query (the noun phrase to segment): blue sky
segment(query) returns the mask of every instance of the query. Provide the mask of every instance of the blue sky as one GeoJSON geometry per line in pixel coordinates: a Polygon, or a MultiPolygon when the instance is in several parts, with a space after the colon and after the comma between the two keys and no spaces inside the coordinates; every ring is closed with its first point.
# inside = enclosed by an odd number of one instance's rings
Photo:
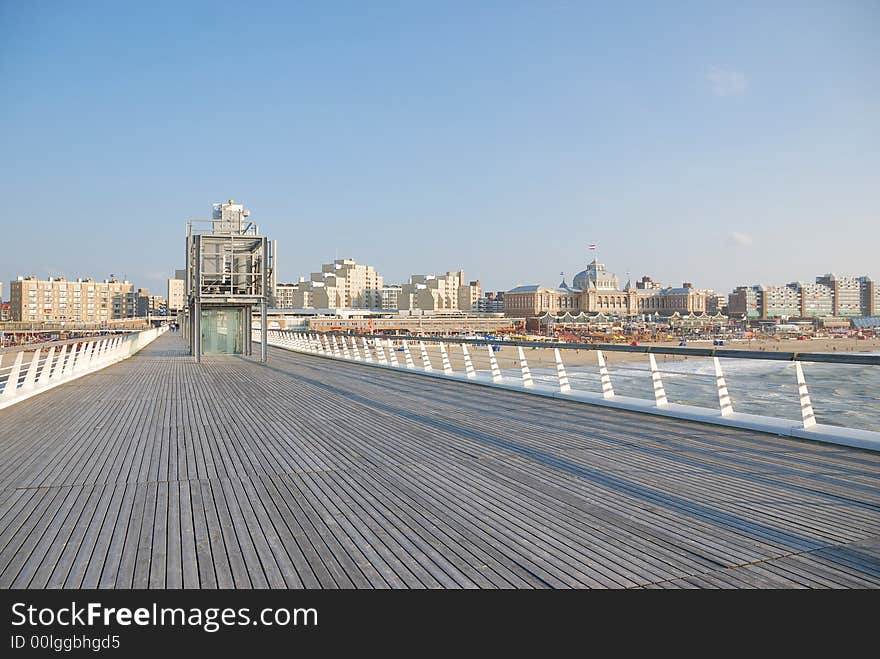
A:
{"type": "Polygon", "coordinates": [[[264,233],[279,240],[279,279],[292,280],[333,257],[351,257],[375,266],[389,282],[404,281],[409,274],[462,268],[490,289],[569,278],[589,260],[586,243],[599,243],[599,257],[621,277],[646,275],[676,285],[685,280],[726,292],[737,283],[782,283],[827,272],[880,275],[880,2],[503,2],[53,3],[0,1],[0,146],[0,186],[5,214],[0,239],[0,280],[7,282],[19,274],[122,275],[159,293],[175,267],[184,267],[184,221],[210,213],[210,203],[231,197],[246,203],[264,233]]]}

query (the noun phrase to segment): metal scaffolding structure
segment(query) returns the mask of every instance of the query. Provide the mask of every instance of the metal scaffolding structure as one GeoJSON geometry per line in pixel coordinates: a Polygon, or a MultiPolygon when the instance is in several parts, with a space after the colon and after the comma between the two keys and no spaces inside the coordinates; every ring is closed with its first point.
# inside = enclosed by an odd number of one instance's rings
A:
{"type": "Polygon", "coordinates": [[[271,282],[274,269],[274,242],[259,234],[257,225],[249,220],[250,212],[232,199],[227,202],[214,203],[211,220],[194,219],[187,222],[187,244],[185,289],[187,294],[186,330],[191,352],[199,363],[204,354],[253,354],[252,318],[255,308],[260,310],[260,358],[264,363],[267,359],[267,330],[266,311],[272,291],[271,282]]]}

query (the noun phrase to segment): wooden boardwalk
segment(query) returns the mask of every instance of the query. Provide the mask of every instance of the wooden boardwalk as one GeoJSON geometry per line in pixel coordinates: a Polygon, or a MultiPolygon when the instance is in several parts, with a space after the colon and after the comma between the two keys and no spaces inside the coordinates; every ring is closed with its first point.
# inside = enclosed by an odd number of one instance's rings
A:
{"type": "Polygon", "coordinates": [[[880,454],[441,381],[272,349],[268,366],[238,358],[206,358],[201,366],[185,355],[181,338],[169,333],[131,359],[0,411],[0,587],[59,588],[342,588],[721,587],[880,587],[880,454]]]}

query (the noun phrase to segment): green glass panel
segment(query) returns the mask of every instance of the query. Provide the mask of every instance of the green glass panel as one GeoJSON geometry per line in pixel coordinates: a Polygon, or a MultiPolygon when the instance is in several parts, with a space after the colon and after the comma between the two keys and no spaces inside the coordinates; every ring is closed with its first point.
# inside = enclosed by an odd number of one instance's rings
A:
{"type": "Polygon", "coordinates": [[[237,308],[203,309],[201,326],[203,354],[241,354],[243,346],[242,323],[242,308],[237,308]]]}

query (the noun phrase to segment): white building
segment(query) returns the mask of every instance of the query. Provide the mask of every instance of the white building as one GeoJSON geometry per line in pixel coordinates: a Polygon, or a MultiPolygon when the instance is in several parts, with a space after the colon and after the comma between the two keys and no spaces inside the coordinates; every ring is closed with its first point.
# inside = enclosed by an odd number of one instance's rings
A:
{"type": "Polygon", "coordinates": [[[381,300],[381,308],[384,310],[399,310],[400,298],[402,291],[402,286],[398,285],[384,285],[382,289],[381,300]]]}
{"type": "Polygon", "coordinates": [[[351,259],[337,259],[333,263],[323,264],[321,272],[311,273],[308,281],[301,279],[293,293],[293,304],[291,308],[363,308],[372,309],[381,308],[382,300],[383,278],[373,267],[357,263],[351,259]]]}
{"type": "MultiPolygon", "coordinates": [[[[474,294],[474,288],[479,289],[479,282],[473,282],[465,284],[463,271],[454,271],[441,276],[433,275],[412,275],[408,283],[403,284],[400,296],[399,308],[403,310],[416,309],[428,311],[435,310],[452,310],[471,309],[475,303],[474,294]],[[462,304],[462,294],[466,299],[464,308],[462,304]]],[[[478,293],[475,299],[479,299],[478,293]]]]}
{"type": "Polygon", "coordinates": [[[169,314],[175,314],[180,311],[186,308],[185,290],[185,282],[183,278],[167,279],[167,309],[169,314]]]}
{"type": "Polygon", "coordinates": [[[283,309],[302,308],[296,304],[297,299],[297,295],[300,285],[299,283],[282,283],[275,286],[275,308],[283,309]]]}

